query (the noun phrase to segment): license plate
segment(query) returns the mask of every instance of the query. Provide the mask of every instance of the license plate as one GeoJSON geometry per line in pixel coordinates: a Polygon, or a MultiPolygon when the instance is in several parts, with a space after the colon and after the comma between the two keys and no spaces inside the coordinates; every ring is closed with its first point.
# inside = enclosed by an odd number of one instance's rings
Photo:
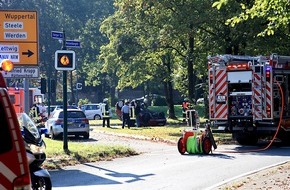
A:
{"type": "Polygon", "coordinates": [[[216,102],[219,103],[226,103],[226,96],[224,95],[217,95],[216,98],[216,102]]]}

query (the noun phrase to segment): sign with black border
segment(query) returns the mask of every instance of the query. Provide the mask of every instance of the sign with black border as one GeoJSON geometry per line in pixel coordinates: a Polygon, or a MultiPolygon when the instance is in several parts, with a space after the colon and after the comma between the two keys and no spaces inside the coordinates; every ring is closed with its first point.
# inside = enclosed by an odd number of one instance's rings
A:
{"type": "Polygon", "coordinates": [[[55,53],[55,68],[56,70],[65,71],[70,71],[75,70],[75,52],[71,50],[57,50],[55,53]]]}

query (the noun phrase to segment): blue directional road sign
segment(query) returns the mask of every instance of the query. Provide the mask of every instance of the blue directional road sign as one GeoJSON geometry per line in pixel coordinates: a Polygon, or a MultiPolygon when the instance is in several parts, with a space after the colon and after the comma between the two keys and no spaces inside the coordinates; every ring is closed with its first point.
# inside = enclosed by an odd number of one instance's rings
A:
{"type": "Polygon", "coordinates": [[[80,41],[70,40],[66,40],[66,47],[71,47],[80,48],[80,41]]]}
{"type": "Polygon", "coordinates": [[[51,37],[55,39],[63,39],[64,37],[63,32],[56,31],[52,31],[51,33],[51,37]]]}

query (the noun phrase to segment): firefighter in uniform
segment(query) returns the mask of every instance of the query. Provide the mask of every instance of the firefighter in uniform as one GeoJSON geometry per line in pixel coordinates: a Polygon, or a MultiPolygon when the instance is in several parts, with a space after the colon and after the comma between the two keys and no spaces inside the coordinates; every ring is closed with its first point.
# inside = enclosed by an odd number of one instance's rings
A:
{"type": "Polygon", "coordinates": [[[186,112],[189,108],[190,104],[187,98],[185,98],[182,104],[182,108],[183,120],[185,123],[186,119],[186,112]]]}
{"type": "Polygon", "coordinates": [[[38,108],[37,104],[33,104],[33,106],[31,108],[29,113],[30,117],[34,117],[32,118],[37,117],[38,117],[40,113],[39,106],[38,108]]]}
{"type": "Polygon", "coordinates": [[[110,113],[109,109],[110,110],[108,102],[108,100],[106,97],[103,101],[103,103],[106,105],[102,105],[102,109],[103,121],[103,126],[104,128],[106,123],[107,123],[107,127],[110,127],[110,113]]]}
{"type": "Polygon", "coordinates": [[[39,106],[35,103],[35,105],[34,103],[29,112],[29,114],[30,118],[37,124],[41,122],[40,111],[40,110],[39,106]]]}

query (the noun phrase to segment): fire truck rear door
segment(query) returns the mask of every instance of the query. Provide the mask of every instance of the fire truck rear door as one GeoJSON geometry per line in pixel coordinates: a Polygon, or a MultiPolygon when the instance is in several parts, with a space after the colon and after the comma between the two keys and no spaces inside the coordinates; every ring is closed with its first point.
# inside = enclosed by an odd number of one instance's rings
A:
{"type": "Polygon", "coordinates": [[[209,116],[211,120],[227,120],[228,115],[227,96],[228,89],[227,84],[227,74],[226,67],[215,67],[215,66],[209,69],[209,71],[210,80],[209,81],[209,116]]]}

